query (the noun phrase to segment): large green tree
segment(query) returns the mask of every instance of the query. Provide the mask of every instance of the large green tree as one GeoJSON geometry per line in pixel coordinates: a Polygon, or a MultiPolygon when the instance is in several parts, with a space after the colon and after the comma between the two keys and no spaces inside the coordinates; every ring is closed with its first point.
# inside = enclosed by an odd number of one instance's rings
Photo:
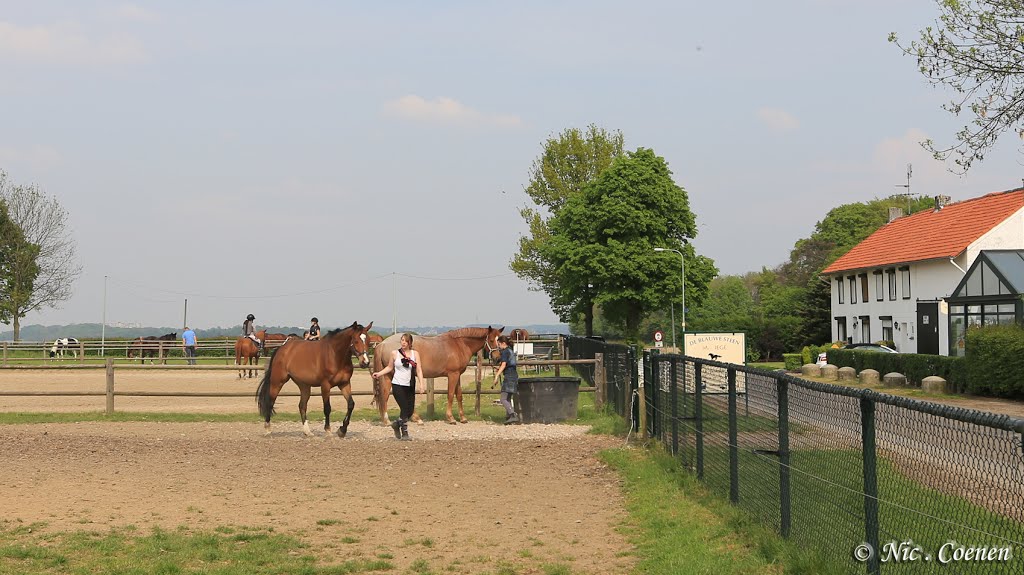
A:
{"type": "MultiPolygon", "coordinates": [[[[554,217],[571,197],[581,194],[585,186],[592,182],[623,153],[624,138],[621,132],[613,132],[591,125],[584,130],[570,128],[546,141],[542,152],[530,168],[530,180],[525,189],[535,207],[524,207],[520,213],[529,226],[529,234],[520,238],[519,250],[509,266],[516,274],[530,283],[531,288],[548,294],[552,309],[562,321],[571,321],[581,314],[584,318],[587,335],[593,335],[594,303],[595,292],[589,282],[581,282],[578,278],[564,277],[556,264],[545,255],[552,240],[549,220],[554,217]]],[[[572,267],[563,270],[567,275],[572,273],[572,267]]]]}
{"type": "Polygon", "coordinates": [[[942,107],[955,116],[968,112],[972,118],[957,134],[951,145],[936,145],[931,139],[923,143],[938,159],[954,158],[959,171],[966,172],[975,161],[980,161],[1003,133],[1009,130],[1024,137],[1024,15],[1024,3],[1020,0],[935,0],[940,12],[936,23],[922,30],[918,39],[907,45],[901,43],[894,32],[889,38],[906,54],[916,58],[920,72],[931,84],[950,86],[956,93],[956,97],[942,107]]]}
{"type": "Polygon", "coordinates": [[[38,274],[38,266],[35,262],[38,255],[38,246],[28,243],[21,228],[10,218],[6,203],[0,198],[0,323],[10,323],[12,318],[11,306],[4,303],[23,300],[25,292],[31,292],[32,285],[38,274]]]}
{"type": "Polygon", "coordinates": [[[75,243],[70,232],[67,213],[58,201],[42,192],[37,186],[15,185],[9,182],[5,173],[0,170],[0,201],[5,202],[10,218],[23,232],[25,241],[19,243],[10,263],[10,281],[0,300],[0,316],[11,322],[15,341],[20,339],[20,319],[30,312],[46,307],[54,307],[71,297],[73,283],[82,272],[77,260],[75,243]]]}
{"type": "Polygon", "coordinates": [[[675,183],[666,161],[649,149],[642,148],[619,158],[580,194],[571,196],[550,221],[551,238],[542,250],[543,257],[554,264],[554,270],[564,282],[560,288],[571,291],[587,290],[602,309],[605,319],[621,326],[629,339],[637,340],[642,319],[652,311],[666,308],[681,292],[679,261],[654,251],[655,246],[681,250],[686,260],[686,291],[688,300],[697,305],[707,295],[707,284],[718,272],[709,258],[696,255],[687,240],[696,236],[695,215],[690,211],[687,193],[675,183]]]}

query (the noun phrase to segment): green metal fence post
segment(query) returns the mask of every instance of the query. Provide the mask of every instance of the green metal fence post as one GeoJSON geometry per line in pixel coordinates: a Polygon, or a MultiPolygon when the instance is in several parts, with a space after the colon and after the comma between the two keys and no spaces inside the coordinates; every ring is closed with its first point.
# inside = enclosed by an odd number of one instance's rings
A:
{"type": "Polygon", "coordinates": [[[860,400],[862,427],[864,504],[865,520],[865,542],[874,550],[867,562],[867,573],[872,574],[879,573],[880,568],[879,553],[878,487],[877,482],[877,463],[875,421],[875,403],[871,400],[862,396],[860,400]]]}
{"type": "Polygon", "coordinates": [[[735,505],[739,500],[738,444],[737,400],[736,395],[736,369],[731,367],[727,369],[728,393],[729,442],[730,488],[730,499],[735,505]]]}
{"type": "Polygon", "coordinates": [[[677,362],[675,357],[671,360],[670,383],[671,423],[672,445],[672,454],[675,455],[679,452],[678,445],[678,396],[677,373],[677,362]]]}
{"type": "Polygon", "coordinates": [[[696,470],[698,479],[704,480],[704,443],[702,405],[702,396],[701,392],[702,384],[702,364],[698,363],[696,365],[694,414],[695,432],[696,462],[696,470]]]}
{"type": "Polygon", "coordinates": [[[779,432],[778,447],[779,451],[780,493],[780,531],[783,538],[788,538],[790,534],[791,522],[791,500],[789,434],[788,415],[789,410],[788,399],[788,381],[780,376],[777,380],[778,396],[778,412],[779,432]]]}

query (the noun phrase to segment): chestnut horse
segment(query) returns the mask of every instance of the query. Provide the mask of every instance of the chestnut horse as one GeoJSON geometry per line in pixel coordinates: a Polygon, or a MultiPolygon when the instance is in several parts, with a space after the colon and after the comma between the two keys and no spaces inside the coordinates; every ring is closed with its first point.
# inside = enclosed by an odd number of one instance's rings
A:
{"type": "MultiPolygon", "coordinates": [[[[468,423],[464,413],[461,383],[461,377],[473,355],[486,346],[491,360],[494,361],[498,352],[496,339],[503,331],[503,327],[495,328],[472,327],[456,329],[437,336],[413,336],[413,349],[419,353],[424,378],[432,378],[446,376],[448,380],[448,389],[446,419],[451,425],[456,423],[452,413],[453,399],[457,398],[459,410],[459,422],[468,423]]],[[[391,391],[391,373],[374,380],[374,400],[378,407],[381,419],[385,423],[389,423],[387,412],[388,399],[391,391]]],[[[374,349],[374,371],[380,371],[392,356],[392,351],[400,348],[401,333],[389,336],[374,349]]],[[[413,420],[420,420],[415,414],[413,420]]]]}
{"type": "Polygon", "coordinates": [[[508,336],[510,340],[516,343],[528,341],[529,337],[529,332],[522,328],[517,328],[510,331],[508,336]]]}
{"type": "Polygon", "coordinates": [[[367,342],[371,349],[375,349],[379,343],[383,342],[384,338],[380,335],[376,333],[367,334],[367,342]]]}
{"type": "Polygon", "coordinates": [[[351,379],[354,369],[351,357],[353,350],[360,358],[360,366],[366,368],[369,364],[366,340],[366,333],[373,324],[365,327],[354,322],[350,327],[330,331],[319,340],[301,340],[291,341],[276,350],[271,356],[256,395],[260,413],[264,419],[266,434],[270,435],[270,421],[274,411],[274,405],[282,387],[289,379],[294,381],[300,390],[299,411],[303,426],[303,433],[307,436],[313,435],[309,428],[307,416],[307,405],[313,386],[319,386],[323,401],[325,431],[330,434],[330,415],[331,411],[330,394],[332,387],[338,387],[347,401],[347,412],[337,433],[339,437],[345,438],[354,404],[351,394],[351,379]]]}
{"type": "MultiPolygon", "coordinates": [[[[260,350],[256,343],[251,339],[247,337],[241,337],[236,340],[235,347],[235,365],[251,365],[259,363],[260,355],[260,350]]],[[[255,333],[256,337],[265,342],[267,335],[264,329],[255,333]]],[[[239,370],[239,378],[245,377],[245,369],[239,370]]],[[[248,374],[249,379],[254,377],[254,370],[249,369],[248,374]]]]}

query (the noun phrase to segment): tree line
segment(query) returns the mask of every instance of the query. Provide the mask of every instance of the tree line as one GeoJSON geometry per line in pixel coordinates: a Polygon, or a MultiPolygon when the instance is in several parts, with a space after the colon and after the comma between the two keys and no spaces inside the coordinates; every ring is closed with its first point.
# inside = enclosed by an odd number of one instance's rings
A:
{"type": "Polygon", "coordinates": [[[71,297],[73,283],[82,272],[76,257],[76,247],[68,226],[67,212],[56,199],[48,196],[35,185],[17,184],[9,180],[7,174],[0,169],[0,323],[12,325],[14,341],[20,340],[21,319],[32,311],[55,306],[71,297]]]}

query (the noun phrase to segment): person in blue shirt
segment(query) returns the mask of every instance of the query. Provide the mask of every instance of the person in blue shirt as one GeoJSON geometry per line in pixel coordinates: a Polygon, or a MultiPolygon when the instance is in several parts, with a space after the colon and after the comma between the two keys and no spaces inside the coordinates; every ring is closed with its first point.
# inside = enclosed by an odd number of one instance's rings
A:
{"type": "Polygon", "coordinates": [[[195,333],[190,327],[186,326],[182,336],[184,352],[188,365],[196,365],[196,354],[197,338],[195,333]]]}
{"type": "Polygon", "coordinates": [[[501,380],[500,404],[505,408],[506,414],[505,424],[513,424],[522,422],[511,404],[512,396],[517,393],[519,377],[516,366],[516,354],[510,345],[511,341],[509,336],[499,336],[497,341],[500,352],[500,358],[492,388],[501,380]]]}

